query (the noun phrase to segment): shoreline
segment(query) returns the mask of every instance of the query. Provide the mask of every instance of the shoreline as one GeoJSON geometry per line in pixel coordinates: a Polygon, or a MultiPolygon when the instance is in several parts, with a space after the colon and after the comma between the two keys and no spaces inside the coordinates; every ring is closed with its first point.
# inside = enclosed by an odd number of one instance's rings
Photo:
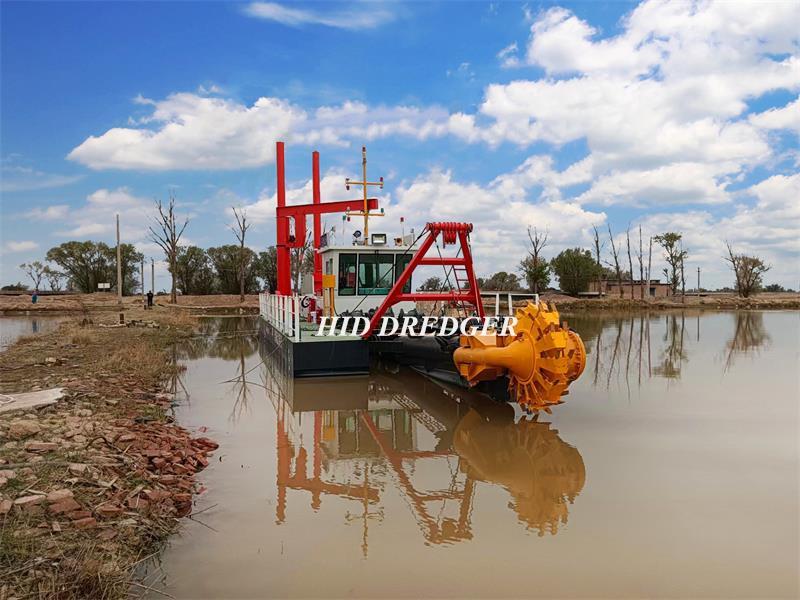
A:
{"type": "MultiPolygon", "coordinates": [[[[800,293],[762,293],[749,298],[741,298],[733,294],[720,294],[714,293],[703,296],[686,296],[683,303],[680,297],[652,299],[588,298],[576,298],[557,293],[545,292],[540,297],[544,302],[555,303],[560,310],[609,312],[626,311],[647,311],[656,312],[692,309],[713,310],[800,310],[800,293]]],[[[102,314],[110,318],[120,311],[116,296],[109,294],[93,294],[58,296],[43,296],[36,305],[32,305],[28,296],[0,296],[0,317],[49,315],[58,316],[86,316],[92,314],[102,314]]],[[[195,316],[258,315],[258,295],[250,294],[242,304],[236,295],[180,296],[177,304],[168,303],[165,296],[156,297],[156,311],[143,311],[141,296],[128,296],[123,299],[123,312],[133,312],[148,318],[152,314],[164,312],[195,316]]],[[[525,301],[515,301],[514,306],[523,306],[525,301]]],[[[491,311],[489,302],[483,301],[487,311],[491,311]]]]}
{"type": "Polygon", "coordinates": [[[136,585],[135,568],[144,558],[158,551],[180,525],[179,518],[191,516],[195,491],[194,474],[206,466],[218,444],[204,437],[197,437],[177,423],[170,414],[175,396],[167,391],[170,376],[181,371],[169,348],[193,332],[197,320],[184,313],[161,309],[148,311],[125,308],[126,321],[139,320],[138,326],[115,327],[117,315],[107,311],[83,313],[83,319],[67,319],[55,331],[21,338],[0,354],[1,393],[19,393],[61,387],[64,395],[55,403],[42,407],[0,412],[0,598],[37,596],[122,598],[136,585]]]}

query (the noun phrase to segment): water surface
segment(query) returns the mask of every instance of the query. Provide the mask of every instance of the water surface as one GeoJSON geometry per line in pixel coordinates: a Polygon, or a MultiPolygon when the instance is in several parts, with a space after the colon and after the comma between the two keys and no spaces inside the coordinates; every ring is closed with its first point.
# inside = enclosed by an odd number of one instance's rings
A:
{"type": "Polygon", "coordinates": [[[55,329],[64,318],[60,316],[46,315],[44,316],[26,316],[0,317],[0,352],[4,351],[18,339],[23,336],[46,332],[55,329]]]}
{"type": "Polygon", "coordinates": [[[151,578],[161,590],[177,598],[331,597],[790,597],[798,596],[798,356],[800,312],[688,313],[635,316],[572,316],[569,323],[585,338],[588,368],[561,405],[539,422],[515,421],[514,411],[458,390],[445,389],[417,374],[378,364],[369,377],[295,382],[294,389],[263,365],[252,319],[221,319],[205,322],[208,335],[176,349],[176,356],[188,369],[173,386],[184,395],[178,420],[221,442],[216,458],[199,479],[207,489],[198,499],[196,521],[187,521],[182,535],[175,538],[151,578]]]}

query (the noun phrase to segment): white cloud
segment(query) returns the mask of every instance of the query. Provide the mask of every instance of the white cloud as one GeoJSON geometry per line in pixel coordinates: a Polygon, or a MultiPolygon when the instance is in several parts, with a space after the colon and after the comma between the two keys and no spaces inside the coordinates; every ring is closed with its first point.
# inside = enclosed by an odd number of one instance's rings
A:
{"type": "Polygon", "coordinates": [[[390,5],[372,2],[365,5],[353,3],[343,9],[321,11],[317,10],[304,9],[272,2],[251,2],[244,7],[244,13],[249,16],[265,20],[277,22],[287,26],[298,27],[306,25],[319,25],[355,31],[365,29],[372,29],[393,21],[397,16],[390,5]]]}
{"type": "Polygon", "coordinates": [[[775,108],[759,113],[751,115],[748,120],[757,127],[765,129],[778,130],[782,129],[791,130],[800,135],[800,97],[781,108],[775,108]]]}
{"type": "Polygon", "coordinates": [[[518,46],[517,42],[512,42],[512,43],[501,49],[496,56],[501,63],[501,66],[505,68],[511,68],[520,66],[522,64],[518,56],[518,46]]]}
{"type": "Polygon", "coordinates": [[[120,215],[120,228],[122,240],[127,243],[135,243],[145,240],[147,236],[147,227],[150,223],[154,205],[152,200],[136,196],[127,188],[121,187],[116,189],[100,189],[87,196],[85,205],[73,209],[63,223],[66,228],[55,233],[61,236],[76,239],[87,239],[91,238],[107,241],[115,241],[116,215],[120,215]]]}
{"type": "Polygon", "coordinates": [[[419,232],[427,221],[468,221],[476,224],[471,240],[478,272],[484,274],[504,270],[516,272],[519,261],[523,256],[527,241],[526,229],[528,225],[549,230],[550,245],[547,252],[556,253],[565,247],[588,243],[592,224],[602,224],[607,217],[604,213],[587,211],[577,203],[561,200],[557,194],[532,194],[530,189],[544,181],[552,182],[562,174],[550,173],[546,166],[539,169],[541,176],[525,178],[524,172],[532,166],[526,163],[512,175],[498,177],[487,186],[454,181],[451,171],[434,170],[399,188],[387,211],[394,219],[404,215],[409,227],[414,225],[419,232]],[[516,179],[512,185],[509,180],[516,179]]]}
{"type": "Polygon", "coordinates": [[[63,175],[47,173],[29,167],[4,163],[0,175],[0,192],[6,193],[62,187],[80,180],[83,175],[63,175]]]}
{"type": "Polygon", "coordinates": [[[22,241],[10,241],[6,242],[5,247],[5,251],[11,253],[15,253],[29,251],[37,249],[40,246],[37,242],[29,240],[22,241]]]}
{"type": "Polygon", "coordinates": [[[67,217],[69,210],[69,206],[65,204],[59,204],[57,205],[51,205],[44,208],[37,207],[25,213],[24,216],[32,220],[51,221],[62,220],[67,217]]]}
{"type": "Polygon", "coordinates": [[[96,169],[131,169],[154,170],[185,169],[230,169],[259,166],[274,160],[274,146],[266,141],[285,137],[294,126],[305,118],[304,112],[284,101],[271,98],[260,98],[250,107],[228,100],[178,92],[161,101],[152,101],[153,112],[144,122],[158,128],[114,128],[99,136],[92,136],[70,152],[67,158],[96,169]]]}

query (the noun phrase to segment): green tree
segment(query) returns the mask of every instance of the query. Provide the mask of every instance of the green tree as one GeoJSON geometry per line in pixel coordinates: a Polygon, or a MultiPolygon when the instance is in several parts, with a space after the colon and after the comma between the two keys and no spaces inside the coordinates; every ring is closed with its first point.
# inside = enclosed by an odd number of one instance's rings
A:
{"type": "Polygon", "coordinates": [[[442,279],[438,277],[434,276],[427,279],[418,287],[418,291],[441,291],[444,289],[444,285],[442,279]]]}
{"type": "Polygon", "coordinates": [[[769,292],[777,293],[780,292],[786,292],[787,290],[782,286],[778,284],[770,284],[764,287],[764,291],[769,292]]]}
{"type": "Polygon", "coordinates": [[[47,265],[44,269],[44,276],[47,281],[51,291],[60,291],[62,287],[62,282],[66,276],[61,272],[47,265]]]}
{"type": "Polygon", "coordinates": [[[501,271],[494,274],[485,281],[483,289],[497,291],[516,291],[521,289],[519,278],[516,274],[501,271]]]}
{"type": "Polygon", "coordinates": [[[664,250],[664,257],[669,267],[664,269],[664,274],[671,286],[673,294],[677,293],[678,289],[682,282],[682,277],[683,267],[685,260],[688,256],[688,252],[682,249],[682,234],[674,232],[667,232],[660,235],[656,235],[654,239],[664,250]]]}
{"type": "Polygon", "coordinates": [[[538,260],[538,265],[532,256],[528,256],[520,262],[520,267],[529,290],[537,293],[549,287],[551,270],[549,263],[541,259],[538,260]]]}
{"type": "Polygon", "coordinates": [[[593,257],[591,251],[578,248],[571,248],[563,251],[551,261],[552,268],[559,280],[561,290],[570,295],[574,295],[587,290],[590,282],[598,278],[602,271],[593,257]]]}
{"type": "Polygon", "coordinates": [[[176,262],[176,270],[175,274],[176,282],[183,294],[189,294],[204,295],[213,293],[216,286],[216,277],[213,264],[205,250],[196,246],[179,247],[176,262]]]}
{"type": "MultiPolygon", "coordinates": [[[[52,248],[47,252],[46,259],[60,267],[74,289],[84,293],[96,292],[98,283],[109,283],[116,288],[116,247],[110,247],[103,242],[83,241],[85,242],[69,241],[52,248]]],[[[132,244],[121,244],[123,283],[123,294],[131,294],[137,289],[139,282],[137,277],[139,264],[143,257],[132,244]]]]}
{"type": "MultiPolygon", "coordinates": [[[[217,247],[209,248],[207,252],[211,260],[221,292],[227,294],[240,294],[239,272],[242,249],[237,245],[229,244],[217,247]]],[[[244,274],[245,293],[255,293],[258,289],[258,282],[256,276],[256,254],[249,248],[245,247],[244,252],[245,263],[244,274]]]]}
{"type": "Polygon", "coordinates": [[[0,291],[6,291],[23,292],[29,289],[27,285],[21,282],[16,282],[18,283],[4,285],[0,289],[0,291]]]}
{"type": "Polygon", "coordinates": [[[267,250],[259,253],[255,263],[256,276],[263,281],[264,285],[269,289],[269,291],[274,293],[277,288],[277,250],[275,246],[269,246],[267,250]]]}

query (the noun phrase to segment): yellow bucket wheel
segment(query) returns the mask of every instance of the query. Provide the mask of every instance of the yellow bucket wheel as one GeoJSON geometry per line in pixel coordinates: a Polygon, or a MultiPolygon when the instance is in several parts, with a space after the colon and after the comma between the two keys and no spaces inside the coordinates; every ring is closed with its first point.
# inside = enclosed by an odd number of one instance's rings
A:
{"type": "Polygon", "coordinates": [[[461,335],[460,346],[453,355],[454,361],[461,375],[472,385],[504,375],[508,377],[511,396],[527,412],[550,411],[550,407],[561,403],[561,396],[566,394],[569,384],[580,376],[585,367],[586,355],[584,346],[578,334],[561,325],[556,307],[543,302],[538,304],[530,303],[516,311],[517,323],[514,336],[486,335],[461,335]]]}

